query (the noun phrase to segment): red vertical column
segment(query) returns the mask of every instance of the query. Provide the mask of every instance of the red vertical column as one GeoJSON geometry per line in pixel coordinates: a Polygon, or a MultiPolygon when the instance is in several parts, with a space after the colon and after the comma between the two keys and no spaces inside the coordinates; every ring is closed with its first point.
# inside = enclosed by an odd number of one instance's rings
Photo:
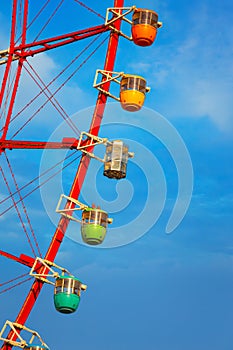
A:
{"type": "Polygon", "coordinates": [[[3,99],[5,92],[6,85],[9,74],[10,68],[12,61],[12,52],[14,51],[15,39],[16,26],[17,8],[18,0],[13,0],[12,14],[11,31],[10,42],[9,53],[9,57],[6,66],[5,71],[2,82],[0,93],[0,107],[1,107],[3,99]]]}
{"type": "MultiPolygon", "coordinates": [[[[3,78],[3,82],[0,97],[0,107],[4,96],[6,85],[7,80],[9,75],[11,65],[14,52],[15,42],[15,33],[17,21],[16,14],[17,16],[17,0],[13,0],[12,27],[11,34],[10,47],[9,58],[7,63],[5,73],[3,78]]],[[[7,114],[5,124],[3,128],[3,133],[0,141],[5,141],[10,121],[12,114],[19,82],[20,77],[22,69],[24,58],[21,57],[18,62],[16,74],[14,81],[13,88],[10,100],[7,114]]],[[[21,44],[25,46],[26,38],[26,33],[28,13],[28,0],[24,0],[24,8],[23,21],[21,39],[21,44]]],[[[0,152],[1,154],[1,149],[0,152]]]]}

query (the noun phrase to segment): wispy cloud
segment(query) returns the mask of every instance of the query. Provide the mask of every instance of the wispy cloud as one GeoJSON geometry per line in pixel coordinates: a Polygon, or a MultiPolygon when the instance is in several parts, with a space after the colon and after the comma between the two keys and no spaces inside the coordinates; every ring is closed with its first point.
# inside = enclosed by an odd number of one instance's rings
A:
{"type": "MultiPolygon", "coordinates": [[[[180,25],[175,19],[172,24],[166,23],[159,34],[160,38],[151,51],[152,54],[140,57],[139,63],[131,61],[130,65],[135,69],[141,70],[148,78],[149,85],[153,87],[152,94],[155,94],[156,103],[160,112],[165,113],[167,117],[178,117],[182,116],[189,117],[200,117],[207,116],[221,129],[226,131],[233,127],[232,118],[233,102],[232,97],[233,87],[233,66],[232,59],[233,47],[232,43],[233,31],[233,27],[229,20],[224,17],[224,13],[211,10],[204,5],[201,5],[197,12],[193,12],[183,19],[180,25]],[[163,39],[165,44],[161,45],[163,39]]],[[[168,13],[168,19],[171,19],[171,13],[168,13]]]]}

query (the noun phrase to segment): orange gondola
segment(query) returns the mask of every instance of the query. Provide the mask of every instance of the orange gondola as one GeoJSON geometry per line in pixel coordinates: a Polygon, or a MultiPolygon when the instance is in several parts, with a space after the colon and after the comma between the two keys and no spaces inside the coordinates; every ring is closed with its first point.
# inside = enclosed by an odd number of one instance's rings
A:
{"type": "Polygon", "coordinates": [[[146,80],[143,78],[139,76],[135,75],[125,74],[122,78],[120,84],[120,101],[122,108],[126,110],[131,112],[138,111],[141,109],[144,103],[146,91],[147,93],[150,89],[146,86],[146,80]]]}
{"type": "Polygon", "coordinates": [[[157,28],[161,27],[161,22],[158,22],[158,15],[155,11],[144,9],[135,9],[133,14],[132,21],[132,37],[135,44],[141,46],[151,46],[154,41],[156,37],[157,33],[157,28]]]}

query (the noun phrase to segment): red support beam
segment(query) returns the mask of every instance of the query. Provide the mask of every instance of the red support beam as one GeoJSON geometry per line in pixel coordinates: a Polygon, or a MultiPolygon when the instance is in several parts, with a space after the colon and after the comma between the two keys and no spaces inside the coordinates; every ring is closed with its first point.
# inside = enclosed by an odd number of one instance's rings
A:
{"type": "Polygon", "coordinates": [[[65,138],[60,142],[55,142],[35,141],[31,141],[11,140],[0,141],[0,151],[3,151],[7,149],[11,150],[16,149],[77,149],[78,144],[78,140],[74,138],[65,138]]]}
{"type": "Polygon", "coordinates": [[[5,257],[11,260],[15,261],[19,263],[27,266],[31,268],[33,266],[35,259],[32,258],[26,255],[22,254],[21,253],[20,257],[17,257],[11,254],[4,251],[0,250],[0,255],[5,257]]]}
{"type": "Polygon", "coordinates": [[[110,28],[104,25],[99,25],[101,26],[92,27],[87,29],[81,30],[67,34],[48,39],[43,40],[24,45],[23,46],[15,47],[15,51],[16,55],[20,55],[22,49],[27,51],[22,52],[24,57],[32,56],[36,54],[56,48],[90,37],[108,31],[110,28]],[[36,46],[40,46],[42,47],[31,50],[28,50],[29,48],[36,47],[36,46]]]}
{"type": "MultiPolygon", "coordinates": [[[[24,254],[20,254],[20,256],[18,257],[14,255],[1,250],[0,251],[0,255],[4,257],[17,262],[30,268],[32,268],[35,262],[35,258],[33,258],[29,256],[24,254]]],[[[36,265],[34,267],[34,271],[38,272],[42,266],[43,269],[44,267],[44,265],[42,263],[38,261],[36,265]]]]}
{"type": "MultiPolygon", "coordinates": [[[[13,52],[12,52],[14,60],[21,58],[25,58],[46,51],[66,45],[84,39],[97,35],[110,30],[109,26],[105,26],[104,24],[99,26],[91,27],[86,29],[80,30],[62,35],[51,38],[41,40],[30,43],[26,43],[15,46],[13,52]]],[[[3,64],[7,62],[7,58],[0,61],[0,64],[3,64]]],[[[7,49],[6,52],[4,50],[4,56],[8,57],[7,49]]]]}
{"type": "MultiPolygon", "coordinates": [[[[42,281],[35,280],[18,315],[16,319],[17,323],[24,325],[38,297],[43,285],[42,281]]],[[[48,261],[54,261],[69,224],[69,219],[62,216],[59,222],[45,257],[48,261]]],[[[78,199],[88,168],[90,162],[90,158],[84,154],[81,159],[69,196],[75,199],[78,199]]],[[[108,96],[100,92],[97,99],[96,106],[89,131],[92,135],[98,135],[108,96]]],[[[108,47],[104,68],[103,70],[114,71],[114,67],[115,61],[119,38],[119,35],[115,32],[111,32],[108,47]]],[[[124,7],[124,0],[114,0],[114,7],[124,7]]],[[[121,18],[114,23],[116,29],[120,31],[121,22],[121,18]]],[[[11,349],[12,345],[5,343],[1,349],[7,350],[11,349]]],[[[104,84],[105,91],[108,91],[110,87],[110,82],[104,84]]],[[[74,203],[67,202],[66,209],[69,205],[74,206],[74,203]]],[[[14,335],[10,332],[7,336],[14,338],[14,335]]],[[[72,216],[72,211],[70,213],[72,216]]]]}
{"type": "MultiPolygon", "coordinates": [[[[70,138],[66,137],[62,139],[62,142],[56,142],[36,141],[32,141],[10,140],[0,141],[0,152],[5,150],[7,149],[11,150],[16,149],[63,149],[79,150],[78,146],[79,147],[88,146],[89,142],[89,138],[82,140],[81,141],[79,145],[80,140],[75,138],[70,138]]],[[[95,141],[92,142],[95,144],[95,141]]]]}

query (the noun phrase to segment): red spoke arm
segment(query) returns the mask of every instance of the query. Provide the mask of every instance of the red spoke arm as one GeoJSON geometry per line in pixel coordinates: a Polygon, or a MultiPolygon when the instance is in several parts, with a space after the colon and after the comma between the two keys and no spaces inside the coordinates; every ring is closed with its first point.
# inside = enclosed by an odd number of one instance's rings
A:
{"type": "Polygon", "coordinates": [[[110,29],[108,27],[104,25],[99,26],[87,29],[56,37],[39,41],[28,44],[22,45],[24,46],[15,47],[15,55],[19,56],[23,55],[25,57],[32,56],[36,54],[56,48],[71,43],[102,33],[110,29]],[[40,48],[36,48],[34,49],[28,50],[29,49],[37,46],[41,46],[40,48]],[[21,51],[22,49],[27,50],[22,53],[21,51]]]}
{"type": "Polygon", "coordinates": [[[16,149],[76,149],[78,144],[78,140],[74,138],[65,138],[60,142],[55,142],[35,141],[28,141],[14,140],[10,140],[0,141],[0,150],[11,149],[9,150],[16,149]]]}
{"type": "MultiPolygon", "coordinates": [[[[71,150],[76,149],[78,150],[79,139],[73,138],[68,138],[66,137],[62,139],[62,142],[56,142],[36,141],[32,141],[10,140],[0,141],[0,152],[5,150],[6,149],[12,150],[15,149],[73,149],[71,150]]],[[[82,146],[88,145],[88,139],[81,141],[79,147],[84,147],[82,146]]]]}
{"type": "Polygon", "coordinates": [[[25,265],[29,267],[32,267],[34,263],[35,260],[32,258],[23,254],[20,255],[20,257],[17,257],[11,254],[4,251],[0,250],[0,255],[17,262],[21,264],[25,265]]]}
{"type": "MultiPolygon", "coordinates": [[[[59,47],[81,40],[110,30],[109,26],[102,25],[97,26],[81,30],[66,34],[42,40],[32,42],[27,44],[23,43],[17,46],[15,46],[13,52],[12,52],[14,60],[21,57],[25,58],[29,56],[33,56],[36,54],[53,49],[59,47]]],[[[8,56],[8,50],[0,52],[1,57],[8,56]]],[[[7,58],[0,60],[0,64],[3,64],[7,62],[7,58]]]]}

